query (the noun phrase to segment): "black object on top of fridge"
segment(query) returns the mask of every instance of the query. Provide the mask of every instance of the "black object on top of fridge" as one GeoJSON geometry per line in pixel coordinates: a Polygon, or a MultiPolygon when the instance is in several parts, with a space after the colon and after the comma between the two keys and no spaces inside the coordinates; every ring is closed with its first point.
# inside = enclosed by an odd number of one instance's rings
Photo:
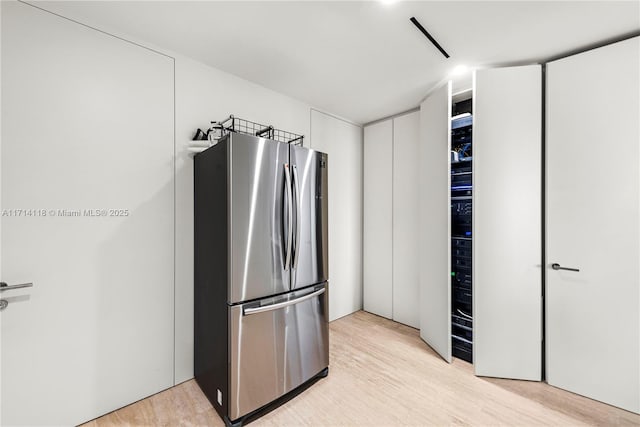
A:
{"type": "Polygon", "coordinates": [[[217,144],[194,156],[195,269],[194,292],[195,305],[194,344],[194,365],[196,381],[227,425],[239,426],[284,401],[328,372],[328,293],[327,212],[327,155],[317,151],[265,138],[229,132],[217,144]]]}

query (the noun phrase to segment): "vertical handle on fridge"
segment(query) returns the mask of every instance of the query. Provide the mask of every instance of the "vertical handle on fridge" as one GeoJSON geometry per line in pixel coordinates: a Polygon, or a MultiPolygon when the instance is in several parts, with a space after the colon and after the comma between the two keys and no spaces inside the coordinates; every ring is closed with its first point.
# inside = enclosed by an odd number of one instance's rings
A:
{"type": "Polygon", "coordinates": [[[284,190],[287,201],[287,211],[286,213],[288,222],[286,229],[286,244],[285,253],[284,270],[289,270],[291,263],[291,257],[293,233],[292,222],[293,218],[292,205],[292,194],[291,177],[289,168],[289,164],[285,163],[284,166],[285,182],[285,186],[284,190]]]}
{"type": "Polygon", "coordinates": [[[297,268],[300,240],[300,230],[301,214],[299,190],[299,183],[297,169],[296,165],[293,165],[293,185],[295,201],[296,214],[294,247],[293,258],[293,264],[292,268],[297,268]]]}

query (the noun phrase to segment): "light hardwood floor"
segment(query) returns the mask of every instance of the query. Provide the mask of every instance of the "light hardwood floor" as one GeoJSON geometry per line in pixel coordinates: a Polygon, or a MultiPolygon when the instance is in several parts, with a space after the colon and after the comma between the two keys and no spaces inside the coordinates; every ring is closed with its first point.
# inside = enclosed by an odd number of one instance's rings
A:
{"type": "MultiPolygon", "coordinates": [[[[346,426],[507,425],[511,426],[556,425],[640,425],[640,416],[540,383],[474,377],[471,364],[458,360],[449,366],[419,338],[418,330],[361,311],[330,323],[330,375],[289,402],[250,424],[255,427],[298,426],[346,426]]],[[[195,382],[191,380],[85,424],[86,427],[118,426],[219,426],[224,425],[195,382]]]]}

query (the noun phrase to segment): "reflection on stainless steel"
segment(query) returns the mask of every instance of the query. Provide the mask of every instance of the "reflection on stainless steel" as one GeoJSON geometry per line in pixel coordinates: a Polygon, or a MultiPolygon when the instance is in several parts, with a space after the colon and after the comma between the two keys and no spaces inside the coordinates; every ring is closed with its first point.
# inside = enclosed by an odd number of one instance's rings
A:
{"type": "Polygon", "coordinates": [[[251,188],[251,200],[248,225],[246,250],[244,260],[243,279],[242,288],[246,289],[248,286],[247,282],[248,276],[249,265],[252,258],[251,255],[254,227],[257,221],[255,208],[259,189],[260,178],[260,174],[263,163],[263,159],[265,144],[264,138],[257,141],[256,160],[255,168],[253,172],[253,180],[251,188]]]}
{"type": "MultiPolygon", "coordinates": [[[[328,366],[329,360],[328,350],[327,293],[321,294],[289,306],[248,316],[243,316],[243,310],[256,302],[230,307],[230,379],[230,419],[234,420],[257,409],[292,390],[306,381],[328,366]]],[[[266,305],[273,304],[301,297],[310,292],[325,289],[326,285],[289,293],[284,297],[274,297],[257,303],[266,305]]]]}
{"type": "Polygon", "coordinates": [[[296,202],[299,208],[295,245],[295,269],[291,271],[292,283],[291,288],[295,289],[326,281],[328,276],[327,200],[327,154],[301,147],[291,146],[291,163],[302,180],[294,179],[299,189],[299,198],[296,202]]]}
{"type": "Polygon", "coordinates": [[[229,195],[230,199],[229,214],[231,221],[230,251],[231,275],[229,294],[229,302],[234,303],[289,291],[289,273],[283,269],[284,264],[281,232],[283,200],[281,190],[284,185],[284,176],[281,165],[288,162],[289,146],[274,141],[238,134],[232,134],[230,162],[231,171],[229,195]]]}

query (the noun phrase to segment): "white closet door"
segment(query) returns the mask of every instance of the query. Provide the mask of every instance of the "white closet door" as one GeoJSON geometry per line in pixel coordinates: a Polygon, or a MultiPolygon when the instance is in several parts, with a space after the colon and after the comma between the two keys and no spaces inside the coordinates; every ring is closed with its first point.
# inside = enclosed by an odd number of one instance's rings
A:
{"type": "Polygon", "coordinates": [[[420,137],[418,154],[419,170],[419,222],[418,237],[419,241],[420,285],[419,309],[420,313],[420,337],[447,361],[451,363],[451,311],[450,266],[451,260],[450,219],[450,158],[451,134],[450,130],[451,114],[451,82],[448,82],[430,95],[420,106],[420,137]]]}
{"type": "Polygon", "coordinates": [[[417,155],[418,150],[420,123],[420,112],[416,111],[393,119],[393,320],[418,328],[419,324],[419,306],[418,302],[419,288],[419,254],[417,233],[419,216],[418,210],[419,206],[418,196],[419,190],[419,163],[417,155]]]}
{"type": "Polygon", "coordinates": [[[2,237],[2,280],[12,285],[33,281],[33,287],[1,292],[10,305],[1,312],[1,425],[76,425],[173,386],[174,324],[174,80],[172,59],[18,2],[2,2],[2,237]]]}
{"type": "Polygon", "coordinates": [[[473,115],[473,318],[474,363],[476,375],[541,381],[542,321],[541,307],[542,289],[542,238],[541,223],[542,219],[541,108],[541,65],[480,70],[474,73],[473,115]]]}
{"type": "Polygon", "coordinates": [[[364,283],[363,302],[364,310],[391,319],[393,314],[392,255],[392,205],[393,201],[392,190],[392,169],[393,143],[392,120],[387,120],[364,128],[364,198],[363,277],[364,283]]]}
{"type": "Polygon", "coordinates": [[[546,332],[547,381],[552,385],[635,412],[640,412],[640,106],[640,37],[552,62],[547,67],[547,279],[546,332]],[[551,269],[553,262],[565,267],[577,268],[580,272],[551,269]]]}

